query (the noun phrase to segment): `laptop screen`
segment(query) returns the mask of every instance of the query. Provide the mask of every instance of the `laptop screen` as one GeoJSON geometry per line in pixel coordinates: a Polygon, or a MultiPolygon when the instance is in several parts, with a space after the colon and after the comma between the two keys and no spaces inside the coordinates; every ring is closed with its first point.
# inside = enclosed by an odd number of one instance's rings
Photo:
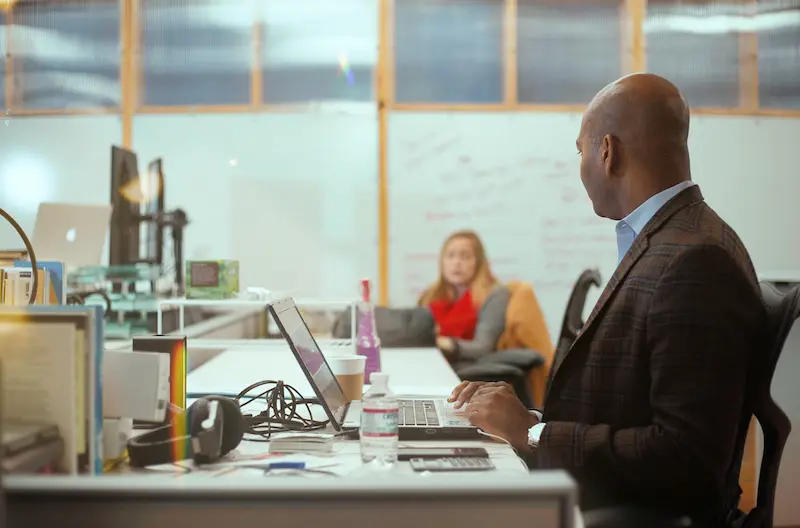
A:
{"type": "Polygon", "coordinates": [[[297,356],[319,397],[329,409],[334,419],[341,425],[347,408],[345,396],[328,364],[296,307],[291,302],[291,307],[284,310],[277,306],[273,305],[279,323],[286,335],[287,340],[297,356]]]}

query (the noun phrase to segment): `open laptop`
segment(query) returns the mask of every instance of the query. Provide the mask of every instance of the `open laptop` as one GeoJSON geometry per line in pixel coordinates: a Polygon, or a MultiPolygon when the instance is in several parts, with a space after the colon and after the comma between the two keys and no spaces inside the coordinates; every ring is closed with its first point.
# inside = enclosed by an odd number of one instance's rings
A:
{"type": "MultiPolygon", "coordinates": [[[[346,402],[344,394],[319,347],[296,306],[293,299],[289,298],[268,303],[268,309],[292,351],[333,426],[336,431],[357,430],[360,424],[361,408],[361,401],[346,402]]],[[[400,440],[424,440],[473,439],[481,437],[478,431],[463,414],[454,412],[450,404],[445,399],[419,396],[400,396],[399,434],[400,440]]]]}
{"type": "Polygon", "coordinates": [[[112,211],[112,205],[97,205],[54,203],[40,203],[32,238],[32,243],[38,259],[63,261],[70,270],[85,266],[100,266],[112,211]]]}

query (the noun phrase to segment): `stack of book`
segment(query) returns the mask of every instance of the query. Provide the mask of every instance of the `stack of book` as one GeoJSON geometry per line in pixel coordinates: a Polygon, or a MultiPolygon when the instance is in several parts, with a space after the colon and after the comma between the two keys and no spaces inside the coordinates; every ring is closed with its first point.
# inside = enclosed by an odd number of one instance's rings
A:
{"type": "Polygon", "coordinates": [[[3,467],[29,472],[47,470],[69,474],[103,474],[102,441],[103,414],[102,409],[102,357],[104,337],[102,306],[35,305],[31,306],[0,306],[0,361],[2,365],[0,376],[0,413],[2,417],[3,467]]]}
{"type": "MultiPolygon", "coordinates": [[[[20,306],[29,304],[33,276],[33,272],[30,261],[19,261],[7,262],[0,269],[0,305],[20,306]]],[[[64,264],[60,262],[47,261],[37,263],[38,271],[38,286],[35,304],[45,305],[64,304],[64,264]]]]}

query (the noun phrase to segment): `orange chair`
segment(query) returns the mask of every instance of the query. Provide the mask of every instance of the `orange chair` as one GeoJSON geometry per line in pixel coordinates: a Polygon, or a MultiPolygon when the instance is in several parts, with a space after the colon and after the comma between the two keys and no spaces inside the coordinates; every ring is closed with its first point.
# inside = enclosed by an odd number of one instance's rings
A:
{"type": "Polygon", "coordinates": [[[537,352],[543,361],[538,361],[532,364],[526,370],[527,384],[532,404],[536,407],[540,407],[544,400],[549,373],[554,357],[554,347],[542,312],[532,286],[528,283],[515,281],[507,284],[511,294],[510,300],[506,313],[506,327],[498,342],[497,354],[505,355],[501,351],[523,349],[537,352]]]}

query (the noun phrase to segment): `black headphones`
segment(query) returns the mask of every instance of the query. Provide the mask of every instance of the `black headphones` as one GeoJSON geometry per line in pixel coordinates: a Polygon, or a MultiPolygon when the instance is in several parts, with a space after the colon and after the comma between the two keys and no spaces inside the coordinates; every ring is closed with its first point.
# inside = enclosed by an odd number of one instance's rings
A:
{"type": "Polygon", "coordinates": [[[210,396],[196,400],[185,412],[174,417],[171,423],[130,439],[127,444],[129,460],[132,467],[143,467],[151,465],[166,464],[190,458],[197,464],[212,463],[237,447],[242,440],[245,430],[244,419],[237,401],[222,396],[210,396]]]}

